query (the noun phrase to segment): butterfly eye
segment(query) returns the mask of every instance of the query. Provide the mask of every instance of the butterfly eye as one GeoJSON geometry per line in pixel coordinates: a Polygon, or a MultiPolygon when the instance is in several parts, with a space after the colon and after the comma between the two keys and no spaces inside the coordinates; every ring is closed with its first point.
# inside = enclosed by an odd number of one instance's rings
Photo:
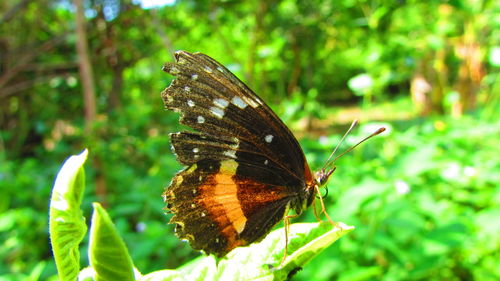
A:
{"type": "Polygon", "coordinates": [[[327,171],[323,170],[323,169],[317,172],[316,173],[315,177],[317,184],[319,187],[323,186],[327,182],[329,178],[336,169],[335,165],[333,168],[327,171]]]}

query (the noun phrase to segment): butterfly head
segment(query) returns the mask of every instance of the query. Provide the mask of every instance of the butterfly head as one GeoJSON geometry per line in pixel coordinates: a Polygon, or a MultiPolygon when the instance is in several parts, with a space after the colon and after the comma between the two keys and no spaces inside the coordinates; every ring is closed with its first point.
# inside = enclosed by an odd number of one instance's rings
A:
{"type": "Polygon", "coordinates": [[[316,184],[320,187],[324,186],[328,181],[330,177],[336,169],[336,168],[334,165],[333,167],[327,170],[323,169],[315,173],[315,176],[316,184]]]}

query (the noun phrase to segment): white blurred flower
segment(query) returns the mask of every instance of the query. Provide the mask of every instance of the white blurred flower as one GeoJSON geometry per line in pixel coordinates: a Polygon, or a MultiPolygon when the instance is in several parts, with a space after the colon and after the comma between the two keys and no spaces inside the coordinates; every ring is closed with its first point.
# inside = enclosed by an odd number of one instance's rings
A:
{"type": "Polygon", "coordinates": [[[451,163],[442,173],[442,177],[443,177],[450,180],[458,178],[461,172],[461,168],[459,164],[455,163],[451,163]]]}
{"type": "Polygon", "coordinates": [[[144,232],[146,228],[146,224],[144,222],[140,222],[136,224],[136,231],[139,232],[144,232]]]}
{"type": "Polygon", "coordinates": [[[355,92],[356,95],[363,95],[367,92],[373,88],[374,83],[373,79],[369,74],[363,73],[351,78],[348,82],[348,85],[351,90],[355,92]]]}
{"type": "Polygon", "coordinates": [[[319,137],[319,143],[323,144],[321,145],[325,145],[329,144],[329,138],[327,136],[323,135],[319,137]]]}
{"type": "Polygon", "coordinates": [[[395,183],[395,186],[397,193],[403,195],[409,193],[411,190],[410,186],[405,181],[401,180],[397,180],[395,183]]]}
{"type": "Polygon", "coordinates": [[[464,172],[465,176],[469,177],[473,177],[477,175],[477,171],[476,168],[469,166],[468,166],[464,168],[464,172]]]}
{"type": "Polygon", "coordinates": [[[360,130],[362,134],[367,135],[373,133],[379,129],[379,128],[384,127],[385,131],[380,134],[381,135],[385,136],[390,135],[393,130],[393,126],[389,123],[383,122],[369,122],[371,123],[363,124],[360,129],[360,130]]]}

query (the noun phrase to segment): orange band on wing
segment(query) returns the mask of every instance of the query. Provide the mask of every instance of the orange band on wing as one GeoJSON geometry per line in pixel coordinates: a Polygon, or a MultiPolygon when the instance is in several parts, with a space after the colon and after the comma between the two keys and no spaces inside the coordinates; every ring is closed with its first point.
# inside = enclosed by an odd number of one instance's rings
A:
{"type": "Polygon", "coordinates": [[[240,200],[238,198],[238,183],[234,181],[233,176],[235,175],[238,163],[233,160],[222,161],[218,173],[208,176],[199,188],[200,192],[198,199],[215,223],[218,225],[222,235],[227,239],[226,252],[239,246],[245,245],[248,243],[239,237],[245,227],[247,220],[243,211],[240,200]]]}
{"type": "Polygon", "coordinates": [[[242,232],[245,226],[247,220],[244,214],[237,196],[238,192],[237,190],[238,186],[232,179],[232,175],[224,174],[217,174],[215,177],[215,181],[216,185],[213,188],[213,199],[216,204],[220,204],[223,208],[226,216],[238,234],[242,232]]]}

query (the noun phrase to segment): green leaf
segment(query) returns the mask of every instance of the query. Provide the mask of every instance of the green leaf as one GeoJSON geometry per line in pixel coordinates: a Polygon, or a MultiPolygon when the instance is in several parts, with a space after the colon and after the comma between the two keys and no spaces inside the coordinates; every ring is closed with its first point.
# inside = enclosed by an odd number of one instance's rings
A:
{"type": "Polygon", "coordinates": [[[81,154],[68,158],[63,165],[56,178],[51,197],[49,225],[50,239],[54,257],[60,280],[76,280],[79,272],[79,265],[80,259],[78,247],[84,236],[87,230],[86,224],[80,208],[81,201],[84,189],[84,172],[83,165],[87,159],[88,151],[84,150],[81,154]]]}
{"type": "Polygon", "coordinates": [[[183,280],[190,281],[216,280],[217,262],[214,256],[203,256],[189,262],[177,270],[164,270],[158,271],[145,275],[140,281],[151,280],[157,281],[160,280],[167,281],[172,280],[179,281],[183,280]]]}
{"type": "Polygon", "coordinates": [[[94,269],[95,273],[94,280],[98,281],[103,280],[135,280],[134,273],[133,263],[125,244],[119,235],[107,212],[103,209],[99,203],[93,203],[94,211],[91,224],[89,252],[90,265],[94,269]]]}
{"type": "Polygon", "coordinates": [[[261,242],[245,247],[238,248],[229,253],[226,257],[218,261],[212,256],[203,257],[187,264],[176,270],[157,271],[147,275],[141,280],[242,280],[286,280],[289,274],[293,274],[320,253],[337,240],[355,228],[341,223],[342,228],[333,226],[329,223],[297,223],[290,225],[288,252],[286,259],[282,262],[285,246],[285,235],[283,227],[272,232],[261,242]]]}

